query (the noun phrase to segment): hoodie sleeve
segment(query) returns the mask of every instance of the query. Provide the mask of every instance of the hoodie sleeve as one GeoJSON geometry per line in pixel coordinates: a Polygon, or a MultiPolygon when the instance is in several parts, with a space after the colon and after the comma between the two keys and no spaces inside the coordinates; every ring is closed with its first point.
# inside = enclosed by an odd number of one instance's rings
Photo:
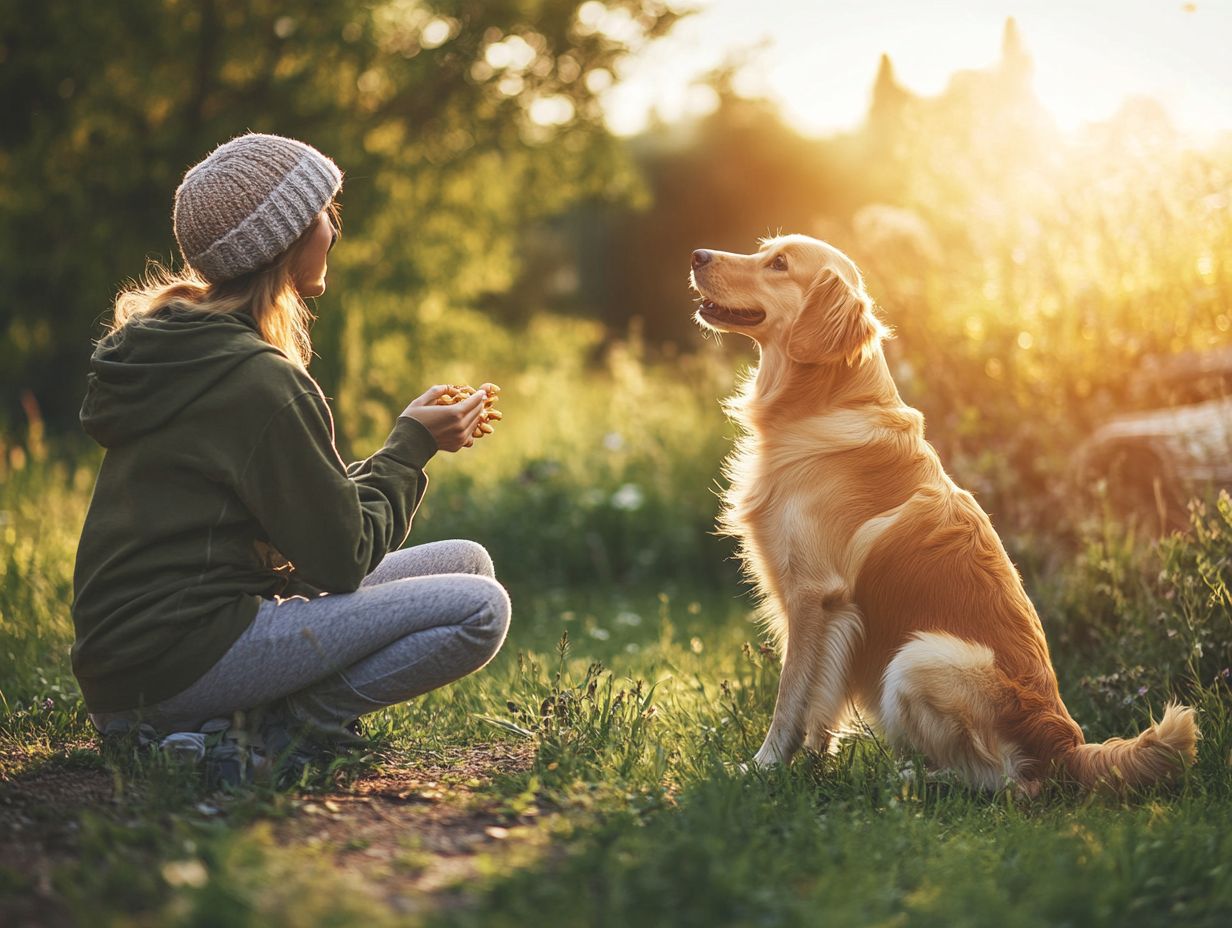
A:
{"type": "Polygon", "coordinates": [[[410,417],[399,417],[383,447],[366,460],[345,466],[335,448],[332,416],[323,397],[312,391],[294,397],[269,418],[239,476],[236,489],[243,503],[266,530],[273,545],[286,556],[302,579],[327,592],[353,592],[388,552],[403,545],[427,484],[424,466],[438,448],[429,430],[410,417]]]}

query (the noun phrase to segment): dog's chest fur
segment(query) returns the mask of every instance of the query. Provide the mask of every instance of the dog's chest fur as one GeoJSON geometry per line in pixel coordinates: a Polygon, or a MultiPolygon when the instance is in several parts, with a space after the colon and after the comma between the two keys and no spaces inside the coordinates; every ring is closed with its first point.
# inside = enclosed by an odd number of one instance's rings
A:
{"type": "Polygon", "coordinates": [[[889,524],[887,515],[919,488],[921,477],[934,471],[933,456],[922,453],[922,417],[907,407],[875,412],[857,409],[833,410],[795,422],[791,428],[769,435],[752,426],[724,465],[730,482],[720,523],[726,532],[740,538],[742,559],[749,578],[756,582],[770,609],[771,626],[793,597],[799,594],[843,598],[855,588],[858,571],[869,548],[889,524]]]}
{"type": "Polygon", "coordinates": [[[720,521],[727,532],[739,538],[746,571],[766,596],[781,603],[797,587],[807,585],[832,587],[851,583],[847,573],[851,533],[840,530],[845,520],[844,501],[824,475],[829,463],[823,445],[811,454],[801,453],[800,448],[781,449],[753,434],[741,439],[725,466],[732,482],[724,498],[726,508],[720,521]]]}

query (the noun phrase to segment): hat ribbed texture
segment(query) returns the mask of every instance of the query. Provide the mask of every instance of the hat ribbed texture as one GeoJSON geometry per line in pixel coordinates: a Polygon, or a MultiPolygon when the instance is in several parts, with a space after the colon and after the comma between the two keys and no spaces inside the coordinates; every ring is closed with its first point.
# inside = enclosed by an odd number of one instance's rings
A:
{"type": "Polygon", "coordinates": [[[247,133],[219,146],[202,161],[188,170],[176,192],[173,219],[174,232],[185,262],[211,283],[220,283],[270,264],[303,234],[340,189],[343,176],[334,162],[312,146],[293,139],[269,134],[247,133]]]}

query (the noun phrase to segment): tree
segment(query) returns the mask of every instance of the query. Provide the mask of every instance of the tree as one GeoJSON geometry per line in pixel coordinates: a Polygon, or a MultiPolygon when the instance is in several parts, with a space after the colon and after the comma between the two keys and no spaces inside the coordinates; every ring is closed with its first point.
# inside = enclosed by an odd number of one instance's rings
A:
{"type": "Polygon", "coordinates": [[[602,123],[596,92],[631,45],[662,35],[677,17],[660,0],[496,0],[285,3],[268,0],[136,0],[122,4],[26,4],[5,6],[0,15],[0,272],[6,298],[0,306],[0,424],[15,419],[18,388],[32,388],[53,424],[74,423],[90,351],[120,280],[140,274],[147,256],[177,257],[170,220],[173,193],[184,171],[218,144],[249,129],[303,138],[331,155],[343,169],[347,247],[338,251],[313,338],[322,362],[313,371],[328,387],[343,387],[371,332],[385,326],[414,327],[414,304],[467,302],[509,286],[516,273],[518,230],[582,197],[619,198],[632,189],[635,177],[602,123]],[[338,292],[387,299],[351,300],[344,326],[338,292]],[[384,308],[356,320],[365,304],[384,308]]]}

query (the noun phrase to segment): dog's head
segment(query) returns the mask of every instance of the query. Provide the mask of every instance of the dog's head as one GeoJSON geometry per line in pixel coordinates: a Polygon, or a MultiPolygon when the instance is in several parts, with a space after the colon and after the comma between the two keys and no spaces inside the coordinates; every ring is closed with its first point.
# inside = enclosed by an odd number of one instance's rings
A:
{"type": "Polygon", "coordinates": [[[857,267],[847,256],[829,244],[803,235],[789,235],[765,240],[757,253],[743,255],[704,249],[693,251],[691,283],[702,299],[694,320],[709,329],[743,333],[763,345],[780,346],[793,361],[806,364],[853,363],[873,351],[887,332],[876,316],[857,267]]]}

